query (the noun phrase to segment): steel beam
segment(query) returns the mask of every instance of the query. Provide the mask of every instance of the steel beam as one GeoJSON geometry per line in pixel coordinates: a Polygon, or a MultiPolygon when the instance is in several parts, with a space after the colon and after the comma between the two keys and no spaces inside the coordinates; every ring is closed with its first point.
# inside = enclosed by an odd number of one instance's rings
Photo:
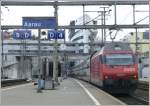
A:
{"type": "MultiPolygon", "coordinates": [[[[83,46],[85,44],[91,44],[89,43],[64,43],[67,45],[65,46],[70,45],[72,46],[77,44],[81,46],[83,46]]],[[[4,47],[6,45],[20,45],[20,46],[24,44],[21,43],[3,43],[4,47]]],[[[26,43],[26,46],[36,46],[37,48],[38,43],[26,43]]],[[[52,46],[53,48],[54,42],[53,44],[52,42],[53,45],[51,45],[48,43],[40,43],[40,46],[52,46]]],[[[147,42],[138,42],[138,44],[150,44],[147,42]]],[[[100,45],[103,43],[98,43],[92,42],[93,45],[100,45]]],[[[131,43],[125,43],[128,44],[137,44],[133,42],[129,42],[131,43]]],[[[58,45],[65,44],[63,43],[58,43],[58,45]]],[[[106,42],[106,44],[107,44],[107,43],[106,42]]]]}
{"type": "MultiPolygon", "coordinates": [[[[88,53],[66,53],[66,55],[72,57],[73,56],[73,57],[76,57],[76,56],[86,56],[89,55],[88,53]]],[[[4,53],[4,55],[16,55],[16,56],[20,56],[20,52],[10,52],[10,53],[4,53]]],[[[38,56],[38,52],[35,53],[35,52],[25,53],[26,54],[26,56],[38,56]]],[[[40,54],[41,56],[50,56],[50,54],[53,54],[49,52],[43,52],[41,51],[41,54],[40,54]]],[[[58,53],[58,56],[63,56],[64,55],[64,53],[58,53]]],[[[51,55],[51,56],[53,56],[51,55]]]]}
{"type": "MultiPolygon", "coordinates": [[[[92,0],[84,1],[86,0],[83,0],[79,1],[72,1],[58,2],[58,6],[74,6],[89,5],[116,5],[114,4],[119,5],[148,5],[149,1],[148,3],[148,0],[92,0]]],[[[5,6],[54,6],[55,4],[55,2],[47,1],[45,2],[43,1],[44,2],[40,1],[35,2],[25,1],[12,1],[6,0],[8,1],[3,0],[5,1],[2,1],[2,5],[5,6]]]]}
{"type": "MultiPolygon", "coordinates": [[[[137,25],[129,24],[131,25],[81,25],[71,26],[67,25],[63,26],[58,26],[58,29],[102,29],[103,28],[112,30],[110,29],[118,29],[116,28],[125,29],[140,28],[149,28],[149,25],[147,24],[137,24],[139,25],[135,24],[137,25]]],[[[20,25],[4,25],[0,28],[2,28],[2,30],[13,29],[25,29],[20,25]]],[[[34,29],[36,29],[35,27],[34,29]]]]}

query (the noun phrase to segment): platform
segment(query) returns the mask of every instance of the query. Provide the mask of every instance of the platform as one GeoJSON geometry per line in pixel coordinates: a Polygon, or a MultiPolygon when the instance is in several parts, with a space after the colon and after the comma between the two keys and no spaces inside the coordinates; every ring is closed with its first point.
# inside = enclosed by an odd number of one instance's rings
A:
{"type": "Polygon", "coordinates": [[[68,78],[68,79],[63,80],[60,85],[60,86],[57,87],[56,90],[43,90],[43,92],[42,93],[38,93],[36,92],[37,86],[34,86],[32,83],[28,84],[20,85],[8,88],[2,89],[2,95],[1,99],[2,101],[2,105],[125,105],[124,103],[108,94],[92,85],[88,83],[78,80],[72,78],[68,78]]]}

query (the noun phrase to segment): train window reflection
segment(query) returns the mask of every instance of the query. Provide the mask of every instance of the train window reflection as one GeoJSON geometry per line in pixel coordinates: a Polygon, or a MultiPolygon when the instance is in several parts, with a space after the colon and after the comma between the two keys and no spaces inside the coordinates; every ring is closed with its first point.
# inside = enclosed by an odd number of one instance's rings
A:
{"type": "Polygon", "coordinates": [[[130,54],[113,54],[109,55],[106,55],[106,64],[111,65],[132,65],[133,63],[133,56],[130,54]]]}

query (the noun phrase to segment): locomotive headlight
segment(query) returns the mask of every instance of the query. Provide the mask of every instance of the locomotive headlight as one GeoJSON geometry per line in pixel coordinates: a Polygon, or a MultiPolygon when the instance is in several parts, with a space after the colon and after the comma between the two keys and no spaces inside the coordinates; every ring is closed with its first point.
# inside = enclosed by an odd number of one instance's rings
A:
{"type": "Polygon", "coordinates": [[[136,79],[137,79],[137,75],[131,75],[131,78],[136,79]]]}
{"type": "Polygon", "coordinates": [[[108,75],[104,76],[104,79],[112,79],[112,76],[106,76],[108,75]]]}
{"type": "Polygon", "coordinates": [[[136,80],[137,76],[136,75],[133,76],[136,80]]]}
{"type": "Polygon", "coordinates": [[[108,79],[108,76],[103,77],[106,79],[108,79]]]}

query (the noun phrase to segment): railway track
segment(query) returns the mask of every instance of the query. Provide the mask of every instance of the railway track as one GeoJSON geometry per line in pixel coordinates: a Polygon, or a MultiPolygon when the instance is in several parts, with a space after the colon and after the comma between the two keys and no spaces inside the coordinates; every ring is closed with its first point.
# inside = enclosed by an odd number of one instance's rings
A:
{"type": "Polygon", "coordinates": [[[138,84],[138,89],[144,90],[148,91],[149,89],[149,83],[144,81],[139,81],[138,84]]]}
{"type": "MultiPolygon", "coordinates": [[[[138,89],[134,92],[135,93],[131,95],[123,94],[114,94],[116,95],[112,94],[111,95],[116,97],[116,98],[122,101],[128,105],[149,105],[149,84],[145,82],[139,82],[138,85],[138,89]]],[[[100,87],[93,84],[85,80],[78,78],[78,79],[89,83],[99,88],[100,90],[101,88],[100,87]]]]}
{"type": "Polygon", "coordinates": [[[112,95],[124,102],[129,105],[149,105],[149,86],[148,82],[142,81],[140,81],[139,80],[137,89],[133,94],[129,95],[123,95],[125,94],[119,95],[112,95]]]}
{"type": "Polygon", "coordinates": [[[112,95],[114,96],[128,105],[149,105],[149,101],[146,100],[142,98],[138,97],[134,95],[127,95],[123,94],[121,95],[112,95]]]}
{"type": "Polygon", "coordinates": [[[149,100],[146,99],[138,96],[132,95],[130,96],[136,100],[137,101],[141,103],[139,104],[148,105],[149,105],[149,100]]]}
{"type": "Polygon", "coordinates": [[[6,80],[2,80],[1,83],[1,87],[5,87],[17,85],[27,83],[29,82],[25,79],[4,79],[6,80]]]}

